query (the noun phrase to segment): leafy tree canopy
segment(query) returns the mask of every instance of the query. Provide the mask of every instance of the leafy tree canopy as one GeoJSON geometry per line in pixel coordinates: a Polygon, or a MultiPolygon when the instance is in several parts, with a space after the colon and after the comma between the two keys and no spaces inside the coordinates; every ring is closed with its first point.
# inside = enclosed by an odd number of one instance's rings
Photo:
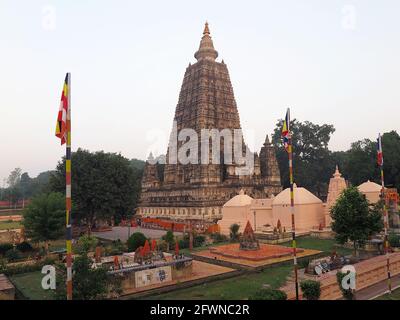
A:
{"type": "Polygon", "coordinates": [[[331,209],[331,216],[333,220],[332,225],[332,230],[336,233],[335,237],[338,242],[342,244],[346,243],[348,241],[352,241],[353,243],[355,254],[357,253],[357,249],[367,241],[373,235],[381,231],[383,227],[382,214],[377,208],[378,207],[371,208],[364,195],[358,191],[357,187],[351,187],[344,190],[338,199],[336,203],[331,209]]]}
{"type": "Polygon", "coordinates": [[[25,209],[23,213],[24,218],[22,222],[24,226],[26,236],[34,241],[42,241],[46,242],[46,250],[48,241],[57,239],[62,235],[63,235],[65,223],[65,199],[63,195],[59,193],[52,193],[48,194],[42,194],[34,197],[29,205],[25,209]]]}
{"type": "MultiPolygon", "coordinates": [[[[102,267],[92,268],[93,262],[87,255],[86,252],[75,258],[73,265],[73,300],[92,300],[103,299],[111,295],[117,294],[121,293],[121,281],[117,277],[107,274],[107,270],[102,267]]],[[[58,281],[56,290],[58,299],[65,299],[66,295],[65,282],[65,273],[61,280],[61,282],[57,276],[58,281]]],[[[61,267],[65,272],[65,267],[61,265],[61,267]]]]}
{"type": "MultiPolygon", "coordinates": [[[[130,161],[119,154],[111,153],[106,153],[102,151],[93,153],[86,150],[78,149],[77,152],[72,153],[72,190],[73,208],[72,210],[73,218],[87,225],[89,233],[97,219],[109,220],[113,217],[119,218],[131,216],[138,200],[140,186],[140,180],[137,176],[141,173],[135,171],[130,164],[130,161]]],[[[55,174],[51,177],[50,182],[52,190],[61,192],[65,192],[65,157],[58,165],[55,174]]]]}
{"type": "Polygon", "coordinates": [[[136,232],[132,234],[127,241],[128,250],[131,252],[135,251],[135,250],[141,246],[144,246],[146,239],[147,239],[144,234],[139,232],[136,232]]]}
{"type": "MultiPolygon", "coordinates": [[[[331,157],[331,153],[328,149],[328,144],[332,135],[335,131],[333,125],[324,124],[320,125],[315,124],[308,121],[302,122],[295,119],[291,121],[291,125],[293,150],[294,178],[295,182],[300,186],[304,187],[319,196],[326,192],[328,181],[335,167],[335,163],[331,157]]],[[[281,137],[281,132],[283,120],[279,120],[276,126],[272,139],[273,142],[276,147],[276,153],[281,175],[281,180],[284,187],[289,187],[288,156],[283,144],[281,137]]]]}

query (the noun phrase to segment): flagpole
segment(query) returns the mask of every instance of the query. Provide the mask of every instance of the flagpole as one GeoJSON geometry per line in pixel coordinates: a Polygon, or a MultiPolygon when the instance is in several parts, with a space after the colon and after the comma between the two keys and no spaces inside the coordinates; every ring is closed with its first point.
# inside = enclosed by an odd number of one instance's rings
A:
{"type": "Polygon", "coordinates": [[[387,276],[387,280],[388,290],[390,294],[392,292],[391,285],[391,279],[390,264],[388,238],[388,213],[386,200],[385,193],[384,178],[383,161],[382,144],[381,140],[381,136],[379,133],[378,140],[378,155],[380,152],[381,156],[380,154],[381,159],[378,158],[379,164],[380,165],[381,183],[382,188],[381,189],[381,197],[383,201],[384,228],[384,249],[386,257],[387,276]]]}
{"type": "Polygon", "coordinates": [[[72,209],[71,202],[71,73],[68,73],[68,105],[66,123],[67,134],[66,149],[66,239],[67,261],[67,300],[72,300],[72,233],[71,210],[72,209]]]}
{"type": "Polygon", "coordinates": [[[298,271],[297,262],[296,235],[295,232],[295,226],[294,203],[294,189],[293,166],[293,158],[292,139],[290,129],[290,107],[287,111],[288,117],[288,122],[287,124],[289,132],[288,145],[289,172],[290,188],[290,210],[291,214],[292,232],[292,238],[293,260],[295,280],[295,284],[296,300],[299,300],[298,271]]]}

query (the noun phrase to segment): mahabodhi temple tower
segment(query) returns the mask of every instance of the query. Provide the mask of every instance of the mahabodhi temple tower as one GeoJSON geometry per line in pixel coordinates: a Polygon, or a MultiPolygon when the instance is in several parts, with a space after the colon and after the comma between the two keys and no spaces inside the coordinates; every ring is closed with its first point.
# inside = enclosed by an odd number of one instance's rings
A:
{"type": "MultiPolygon", "coordinates": [[[[232,161],[226,161],[223,155],[225,136],[219,141],[220,147],[220,164],[212,160],[212,140],[209,136],[209,151],[207,156],[210,161],[206,164],[201,161],[201,131],[205,129],[216,129],[220,132],[225,129],[229,129],[232,134],[232,141],[228,149],[234,149],[233,143],[234,129],[241,129],[240,120],[227,66],[223,61],[217,62],[218,53],[214,48],[207,22],[206,23],[198,51],[193,56],[198,60],[193,65],[189,64],[185,73],[174,118],[174,127],[164,164],[156,164],[151,161],[147,162],[144,171],[141,196],[137,213],[143,217],[170,218],[176,220],[198,219],[217,220],[221,218],[221,209],[223,204],[237,194],[243,189],[245,193],[255,198],[265,198],[278,193],[282,190],[280,179],[280,174],[273,145],[269,142],[268,135],[259,153],[252,153],[253,165],[251,169],[243,170],[243,163],[238,163],[232,155],[232,161]],[[198,162],[183,164],[179,159],[175,162],[171,161],[171,147],[174,138],[178,150],[186,141],[177,142],[177,133],[186,128],[193,129],[198,135],[198,162]]],[[[242,139],[242,157],[249,150],[242,139]]]]}

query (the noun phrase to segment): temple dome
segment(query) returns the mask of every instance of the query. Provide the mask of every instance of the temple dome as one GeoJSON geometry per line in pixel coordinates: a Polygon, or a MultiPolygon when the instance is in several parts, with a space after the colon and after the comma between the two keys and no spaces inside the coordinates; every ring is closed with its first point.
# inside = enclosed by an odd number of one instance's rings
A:
{"type": "MultiPolygon", "coordinates": [[[[297,187],[295,183],[294,186],[294,201],[295,205],[306,204],[322,204],[322,201],[308,190],[302,187],[297,187]]],[[[287,188],[281,192],[274,198],[272,202],[272,206],[283,205],[290,205],[290,188],[287,188]]]]}
{"type": "Polygon", "coordinates": [[[363,183],[357,187],[360,192],[363,193],[380,192],[381,192],[382,188],[382,186],[376,183],[372,182],[369,179],[368,181],[363,183]]]}
{"type": "Polygon", "coordinates": [[[235,196],[224,204],[223,207],[237,207],[246,206],[251,204],[253,200],[253,198],[245,194],[243,190],[241,190],[239,194],[235,196]]]}

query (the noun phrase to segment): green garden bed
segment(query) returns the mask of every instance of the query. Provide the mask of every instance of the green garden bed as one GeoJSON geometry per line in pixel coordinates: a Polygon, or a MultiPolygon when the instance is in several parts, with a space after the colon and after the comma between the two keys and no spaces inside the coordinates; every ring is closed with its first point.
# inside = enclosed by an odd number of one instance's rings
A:
{"type": "Polygon", "coordinates": [[[282,286],[291,272],[293,267],[289,264],[285,264],[269,268],[259,272],[245,274],[232,278],[212,282],[201,285],[194,286],[190,288],[178,290],[172,292],[145,298],[151,300],[171,300],[175,299],[180,300],[201,300],[205,299],[216,300],[243,300],[248,298],[264,285],[268,285],[272,288],[278,288],[282,286]]]}
{"type": "Polygon", "coordinates": [[[53,290],[44,290],[41,285],[41,281],[45,275],[38,271],[33,272],[20,274],[9,277],[19,293],[23,296],[22,298],[30,300],[54,300],[55,296],[53,290]]]}
{"type": "MultiPolygon", "coordinates": [[[[338,246],[334,239],[320,239],[312,237],[306,236],[308,237],[300,237],[296,239],[297,247],[305,249],[312,249],[322,251],[327,255],[330,255],[334,251],[341,255],[348,255],[353,253],[351,249],[338,246]]],[[[281,244],[281,245],[289,247],[293,246],[291,241],[287,242],[281,244]]]]}

